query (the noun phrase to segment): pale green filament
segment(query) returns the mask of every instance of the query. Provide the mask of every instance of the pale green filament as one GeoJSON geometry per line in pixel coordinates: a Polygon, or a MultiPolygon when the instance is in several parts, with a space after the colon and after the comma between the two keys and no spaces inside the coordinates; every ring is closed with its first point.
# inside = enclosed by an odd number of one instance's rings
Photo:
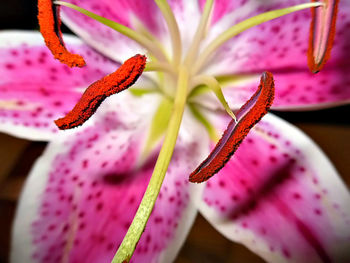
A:
{"type": "Polygon", "coordinates": [[[233,37],[250,28],[258,25],[285,15],[308,8],[321,6],[324,4],[316,1],[312,3],[307,3],[294,6],[290,7],[271,11],[260,14],[245,20],[233,26],[224,32],[220,35],[212,42],[208,46],[201,54],[193,69],[193,75],[200,71],[203,66],[214,52],[222,45],[227,41],[233,37]]]}
{"type": "Polygon", "coordinates": [[[137,32],[138,32],[143,35],[151,41],[157,46],[166,57],[166,61],[169,62],[170,60],[166,51],[164,47],[156,37],[145,27],[143,23],[141,23],[138,19],[134,18],[133,20],[133,24],[137,32]]]}
{"type": "Polygon", "coordinates": [[[144,71],[149,72],[154,71],[158,71],[170,73],[170,74],[175,75],[174,69],[167,63],[163,62],[151,61],[146,64],[144,71]]]}
{"type": "Polygon", "coordinates": [[[220,137],[219,137],[217,132],[215,128],[200,111],[196,105],[194,104],[196,103],[188,103],[189,108],[191,111],[194,117],[204,126],[207,131],[212,142],[216,142],[219,141],[220,137]]]}
{"type": "Polygon", "coordinates": [[[157,61],[157,60],[151,53],[149,54],[148,55],[148,60],[151,60],[146,63],[146,65],[144,71],[149,72],[155,72],[157,76],[158,80],[158,86],[155,82],[155,86],[161,91],[163,95],[167,96],[171,96],[172,92],[172,91],[168,89],[166,85],[164,85],[164,74],[167,73],[173,73],[169,76],[173,76],[176,81],[177,76],[176,75],[173,71],[174,70],[172,66],[169,63],[157,61]]]}
{"type": "Polygon", "coordinates": [[[197,57],[201,42],[205,36],[208,26],[209,19],[213,4],[213,0],[207,0],[198,27],[195,35],[190,47],[188,51],[185,59],[184,62],[185,65],[190,66],[196,58],[197,57]]]}
{"type": "Polygon", "coordinates": [[[157,45],[147,38],[139,33],[123,25],[116,22],[103,17],[84,9],[76,5],[61,1],[55,1],[54,4],[59,5],[65,6],[84,14],[93,19],[107,26],[124,35],[133,40],[148,50],[158,59],[162,61],[166,61],[167,59],[166,57],[157,46],[157,45]]]}
{"type": "Polygon", "coordinates": [[[129,88],[128,91],[132,92],[130,93],[137,97],[140,97],[147,94],[155,93],[159,93],[160,91],[160,90],[156,88],[152,89],[147,89],[140,87],[132,86],[134,87],[129,88]]]}
{"type": "MultiPolygon", "coordinates": [[[[228,87],[232,88],[240,86],[247,84],[255,83],[259,78],[261,76],[258,74],[229,74],[225,75],[219,75],[215,77],[215,78],[220,86],[224,89],[228,87]]],[[[192,99],[198,96],[211,92],[212,90],[207,87],[206,85],[202,84],[203,85],[198,85],[193,88],[190,92],[188,96],[188,101],[192,101],[192,99]]]]}
{"type": "Polygon", "coordinates": [[[151,178],[143,198],[129,229],[111,263],[121,263],[125,261],[129,261],[144,230],[149,217],[152,211],[158,195],[167,170],[174,150],[183,115],[184,110],[186,103],[186,93],[187,95],[189,77],[187,69],[184,67],[180,66],[175,101],[174,100],[173,110],[163,144],[160,152],[151,178]]]}
{"type": "Polygon", "coordinates": [[[155,0],[155,1],[163,15],[165,19],[168,26],[168,27],[172,42],[172,47],[173,51],[172,53],[173,65],[177,68],[179,64],[181,59],[182,53],[182,48],[181,37],[177,22],[171,9],[169,5],[166,0],[155,0]]]}
{"type": "Polygon", "coordinates": [[[227,86],[242,85],[250,83],[259,79],[260,78],[260,74],[246,73],[242,74],[228,74],[215,76],[220,85],[225,88],[227,86]]]}
{"type": "Polygon", "coordinates": [[[191,83],[194,86],[198,86],[202,84],[203,84],[210,88],[214,93],[228,114],[236,121],[236,117],[230,108],[222,92],[221,86],[220,85],[217,80],[213,77],[208,75],[198,75],[194,77],[193,76],[191,83]]]}

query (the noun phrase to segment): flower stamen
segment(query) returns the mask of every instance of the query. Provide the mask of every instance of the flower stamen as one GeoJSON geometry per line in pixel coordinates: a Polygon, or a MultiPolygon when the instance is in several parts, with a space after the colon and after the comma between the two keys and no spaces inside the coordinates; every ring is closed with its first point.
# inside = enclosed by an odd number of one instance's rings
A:
{"type": "Polygon", "coordinates": [[[172,56],[173,64],[175,67],[179,66],[180,61],[182,54],[182,46],[181,37],[178,25],[176,21],[176,19],[172,11],[172,10],[166,0],[155,0],[155,2],[159,8],[167,24],[169,31],[172,43],[172,56]]]}
{"type": "Polygon", "coordinates": [[[208,157],[198,166],[194,172],[192,172],[189,178],[190,182],[200,183],[206,181],[220,170],[226,164],[237,149],[250,130],[267,112],[272,104],[274,96],[274,82],[272,74],[269,72],[265,72],[261,78],[259,87],[255,94],[241,107],[236,116],[237,116],[238,122],[231,120],[222,137],[208,157]]]}
{"type": "Polygon", "coordinates": [[[213,4],[213,0],[207,0],[204,7],[203,13],[199,22],[199,24],[196,32],[191,45],[188,51],[185,59],[184,62],[185,65],[190,66],[194,62],[197,57],[201,42],[205,36],[207,31],[208,26],[210,21],[210,15],[212,11],[213,4]]]}
{"type": "MultiPolygon", "coordinates": [[[[339,0],[330,0],[326,2],[324,6],[311,8],[312,19],[310,29],[309,45],[308,54],[308,65],[310,69],[313,73],[319,72],[323,67],[326,62],[329,58],[335,35],[336,20],[339,0]]],[[[317,0],[312,0],[312,2],[318,2],[317,0]]]]}
{"type": "Polygon", "coordinates": [[[138,209],[129,229],[111,263],[129,262],[129,261],[144,230],[153,208],[159,193],[169,165],[176,143],[186,103],[186,95],[188,91],[189,74],[187,68],[180,65],[176,92],[171,116],[170,117],[168,126],[161,149],[150,180],[145,193],[138,209]]]}
{"type": "Polygon", "coordinates": [[[198,75],[194,77],[193,76],[191,84],[194,86],[197,86],[203,84],[210,88],[214,93],[228,114],[236,121],[236,117],[230,108],[223,94],[222,89],[219,83],[214,77],[207,75],[198,75]]]}
{"type": "Polygon", "coordinates": [[[60,12],[60,7],[53,4],[52,0],[38,0],[38,19],[40,27],[40,31],[43,37],[47,46],[52,53],[56,59],[70,67],[82,67],[86,64],[82,56],[75,54],[70,53],[66,48],[62,37],[61,28],[60,30],[61,22],[59,14],[60,12]]]}
{"type": "Polygon", "coordinates": [[[172,74],[172,76],[176,76],[176,73],[171,65],[165,62],[152,61],[148,63],[147,64],[145,68],[145,72],[154,72],[152,71],[161,72],[166,72],[170,74],[172,74]]]}
{"type": "Polygon", "coordinates": [[[86,90],[76,105],[66,116],[55,121],[56,125],[62,130],[76,127],[81,125],[93,115],[104,99],[113,94],[118,93],[126,89],[136,82],[138,78],[142,73],[146,63],[146,57],[138,54],[124,62],[125,63],[113,73],[104,77],[90,85],[86,90]]]}

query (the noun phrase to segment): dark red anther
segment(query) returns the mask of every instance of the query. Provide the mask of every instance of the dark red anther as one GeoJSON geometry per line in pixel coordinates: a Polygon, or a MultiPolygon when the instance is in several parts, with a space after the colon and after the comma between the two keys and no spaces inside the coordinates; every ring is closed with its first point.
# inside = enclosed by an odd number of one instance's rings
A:
{"type": "Polygon", "coordinates": [[[142,55],[136,55],[126,61],[113,73],[106,76],[90,85],[86,90],[76,105],[66,116],[55,121],[56,125],[62,130],[76,127],[82,124],[92,116],[103,101],[103,100],[109,96],[122,91],[134,84],[143,71],[146,63],[146,57],[142,55]]]}
{"type": "Polygon", "coordinates": [[[80,67],[85,66],[85,62],[82,56],[75,54],[70,53],[66,48],[63,40],[61,31],[60,8],[59,6],[54,5],[52,0],[38,0],[38,19],[41,33],[44,38],[46,44],[49,49],[56,59],[70,67],[74,67],[76,66],[80,67]]]}
{"type": "Polygon", "coordinates": [[[206,181],[220,170],[226,164],[237,149],[250,130],[267,112],[272,104],[274,96],[274,82],[272,74],[269,72],[265,72],[261,78],[259,87],[255,94],[241,107],[236,116],[238,121],[237,123],[232,119],[222,137],[208,157],[198,166],[194,172],[192,172],[189,178],[190,182],[200,183],[206,181]]]}
{"type": "Polygon", "coordinates": [[[339,0],[321,0],[323,1],[312,0],[312,2],[323,2],[324,6],[317,7],[311,8],[312,19],[310,29],[309,43],[308,56],[308,65],[312,73],[316,73],[320,71],[330,57],[330,55],[335,35],[336,20],[337,16],[339,0]]]}

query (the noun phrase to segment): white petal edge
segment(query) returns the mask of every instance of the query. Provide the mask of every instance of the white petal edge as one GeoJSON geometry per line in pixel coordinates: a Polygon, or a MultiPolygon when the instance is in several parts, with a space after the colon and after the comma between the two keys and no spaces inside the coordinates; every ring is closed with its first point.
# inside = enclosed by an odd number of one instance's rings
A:
{"type": "Polygon", "coordinates": [[[49,148],[47,147],[42,156],[36,162],[28,177],[27,181],[23,187],[24,191],[22,192],[19,200],[23,200],[23,202],[18,202],[18,205],[14,223],[13,224],[13,229],[11,239],[11,248],[20,247],[20,250],[11,249],[10,258],[10,262],[15,263],[19,262],[35,262],[32,260],[28,261],[33,253],[32,246],[27,245],[32,243],[30,230],[32,221],[28,220],[21,220],[21,218],[35,218],[41,202],[36,201],[39,200],[48,178],[48,173],[44,179],[42,176],[43,170],[48,171],[50,170],[50,165],[56,157],[56,151],[51,151],[52,147],[55,148],[59,145],[57,142],[52,142],[49,148]],[[26,209],[26,207],[32,207],[32,209],[26,209]]]}

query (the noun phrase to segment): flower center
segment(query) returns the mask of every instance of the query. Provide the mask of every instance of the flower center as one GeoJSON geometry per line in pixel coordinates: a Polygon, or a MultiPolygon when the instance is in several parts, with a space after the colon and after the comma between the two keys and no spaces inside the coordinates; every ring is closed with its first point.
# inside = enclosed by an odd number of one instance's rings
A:
{"type": "MultiPolygon", "coordinates": [[[[235,36],[250,28],[260,24],[297,11],[309,8],[324,7],[324,2],[314,2],[302,4],[286,8],[274,10],[257,15],[243,21],[225,30],[219,35],[206,47],[202,45],[205,38],[207,28],[209,28],[210,16],[214,4],[214,0],[207,0],[204,7],[196,32],[190,45],[186,53],[183,52],[182,42],[179,28],[175,17],[169,5],[166,0],[154,0],[162,14],[167,25],[171,41],[171,52],[167,53],[159,40],[140,23],[141,30],[133,30],[121,24],[105,18],[72,4],[60,1],[52,2],[57,5],[63,5],[78,11],[104,24],[135,41],[148,51],[148,59],[145,71],[152,71],[156,72],[158,85],[156,90],[173,101],[178,83],[180,68],[185,68],[189,75],[188,87],[186,93],[187,103],[194,97],[205,92],[212,91],[216,96],[228,114],[235,119],[235,117],[227,103],[222,93],[218,76],[210,76],[204,73],[205,67],[213,57],[218,49],[226,42],[235,36]],[[205,91],[202,87],[206,87],[205,91]]],[[[136,88],[133,93],[143,94],[149,91],[141,91],[136,88]]],[[[237,79],[237,76],[231,75],[229,79],[237,79]]]]}
{"type": "MultiPolygon", "coordinates": [[[[190,99],[198,94],[198,89],[202,86],[208,87],[216,96],[227,112],[233,119],[231,127],[226,133],[229,138],[231,134],[240,133],[236,140],[223,140],[237,146],[237,141],[241,141],[248,131],[245,126],[252,127],[265,114],[272,102],[273,94],[269,91],[273,90],[273,80],[269,73],[263,74],[261,87],[255,98],[248,102],[238,114],[244,115],[244,125],[235,125],[236,118],[224,98],[219,82],[215,76],[211,76],[204,73],[205,66],[215,53],[218,48],[231,38],[252,27],[268,21],[305,8],[318,7],[324,4],[317,2],[307,3],[291,7],[267,12],[250,18],[239,23],[224,31],[206,47],[202,46],[210,20],[210,16],[213,6],[213,0],[206,0],[202,15],[192,41],[186,53],[183,50],[179,27],[172,11],[166,0],[154,0],[162,14],[167,25],[171,41],[171,51],[170,55],[166,53],[164,48],[151,33],[146,30],[136,31],[76,6],[71,4],[59,1],[54,2],[55,4],[67,6],[80,12],[110,27],[132,39],[148,50],[148,62],[144,71],[153,71],[157,74],[158,90],[166,98],[171,98],[172,104],[171,111],[162,146],[148,186],[138,210],[130,227],[112,262],[128,262],[132,255],[153,209],[172,156],[175,146],[186,104],[191,107],[190,99]],[[246,112],[249,108],[254,108],[253,101],[257,101],[257,110],[246,112]],[[265,94],[262,99],[258,98],[261,93],[265,94]]],[[[209,173],[204,169],[209,167],[208,163],[215,163],[219,170],[226,162],[226,157],[234,153],[223,151],[220,144],[216,152],[205,161],[191,178],[194,182],[202,181],[212,176],[213,169],[207,169],[209,173]]],[[[204,124],[212,138],[210,123],[193,107],[193,115],[204,124]]],[[[84,103],[81,108],[86,109],[84,103]]]]}
{"type": "MultiPolygon", "coordinates": [[[[229,40],[244,31],[250,28],[260,24],[294,12],[308,8],[324,6],[319,2],[307,3],[294,6],[287,8],[279,9],[260,14],[245,20],[225,30],[212,41],[208,46],[204,47],[204,41],[207,34],[207,29],[210,28],[210,16],[213,9],[214,0],[207,0],[204,7],[199,23],[191,42],[186,52],[183,52],[180,33],[176,20],[166,1],[156,0],[168,26],[172,49],[161,58],[148,49],[150,60],[146,66],[145,71],[153,71],[157,72],[158,90],[166,97],[173,100],[176,90],[179,71],[180,66],[185,68],[189,75],[189,85],[187,91],[187,98],[186,102],[189,107],[198,113],[193,115],[204,124],[212,139],[215,137],[211,127],[208,128],[208,123],[203,116],[198,116],[200,113],[191,102],[197,96],[207,92],[213,92],[222,106],[231,117],[235,120],[237,119],[231,110],[223,95],[219,77],[206,74],[205,69],[219,48],[229,40]]],[[[232,80],[242,79],[240,76],[233,74],[227,77],[232,80]]],[[[157,38],[143,28],[142,32],[152,36],[155,41],[157,38]]],[[[159,42],[158,43],[162,50],[166,50],[159,42]]],[[[196,105],[201,104],[201,102],[196,101],[196,105]]]]}

